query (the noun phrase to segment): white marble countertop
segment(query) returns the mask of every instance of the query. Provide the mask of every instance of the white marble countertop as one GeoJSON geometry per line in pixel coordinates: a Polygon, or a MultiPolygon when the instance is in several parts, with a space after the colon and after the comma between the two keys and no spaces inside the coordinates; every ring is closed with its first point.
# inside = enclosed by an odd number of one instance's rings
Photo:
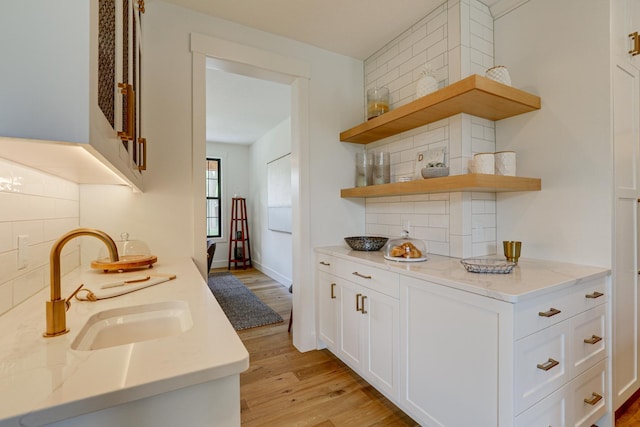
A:
{"type": "Polygon", "coordinates": [[[190,258],[157,261],[152,269],[119,274],[103,274],[95,270],[77,271],[63,277],[63,296],[68,296],[81,282],[89,289],[124,278],[157,273],[177,274],[176,279],[113,298],[91,302],[74,300],[67,314],[67,325],[71,332],[58,337],[42,338],[45,327],[45,302],[49,297],[49,288],[45,289],[0,317],[0,426],[35,426],[102,409],[137,399],[148,397],[240,373],[248,368],[250,356],[190,258]],[[165,301],[186,301],[194,324],[190,329],[178,335],[91,351],[76,351],[69,347],[88,318],[98,312],[114,308],[165,301]]]}
{"type": "MultiPolygon", "coordinates": [[[[518,302],[590,280],[605,277],[610,274],[610,269],[594,266],[589,266],[551,261],[520,258],[518,264],[510,274],[492,274],[468,272],[462,265],[459,258],[453,258],[430,254],[426,262],[398,262],[384,259],[382,251],[369,252],[352,250],[346,246],[316,247],[316,252],[346,259],[356,260],[375,267],[395,271],[403,275],[433,282],[439,284],[512,303],[518,302]]],[[[496,256],[483,258],[501,258],[496,256]]]]}

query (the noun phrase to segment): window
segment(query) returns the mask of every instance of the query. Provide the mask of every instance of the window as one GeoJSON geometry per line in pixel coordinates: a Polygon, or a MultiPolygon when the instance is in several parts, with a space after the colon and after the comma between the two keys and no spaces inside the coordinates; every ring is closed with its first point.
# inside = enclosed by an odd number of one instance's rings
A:
{"type": "Polygon", "coordinates": [[[206,217],[207,223],[207,237],[221,237],[221,220],[222,222],[221,213],[221,164],[220,159],[207,158],[206,181],[207,211],[206,217]]]}

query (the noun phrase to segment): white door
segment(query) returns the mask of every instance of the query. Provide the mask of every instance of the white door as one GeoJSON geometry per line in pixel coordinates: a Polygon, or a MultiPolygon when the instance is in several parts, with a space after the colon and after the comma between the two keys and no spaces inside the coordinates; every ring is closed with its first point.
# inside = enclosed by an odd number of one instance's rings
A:
{"type": "Polygon", "coordinates": [[[639,95],[639,71],[626,60],[617,60],[613,67],[613,127],[615,205],[613,285],[613,369],[614,409],[619,408],[634,392],[640,388],[638,342],[639,335],[638,300],[638,220],[637,214],[638,196],[638,154],[640,141],[638,131],[640,119],[638,105],[639,95]]]}
{"type": "Polygon", "coordinates": [[[339,316],[338,353],[342,360],[353,367],[359,370],[362,366],[362,328],[363,316],[360,310],[361,299],[364,288],[341,279],[337,287],[339,294],[339,316]]]}
{"type": "Polygon", "coordinates": [[[319,270],[318,275],[318,297],[319,315],[319,337],[329,349],[336,351],[337,323],[338,313],[337,308],[339,305],[336,278],[335,277],[319,270]]]}

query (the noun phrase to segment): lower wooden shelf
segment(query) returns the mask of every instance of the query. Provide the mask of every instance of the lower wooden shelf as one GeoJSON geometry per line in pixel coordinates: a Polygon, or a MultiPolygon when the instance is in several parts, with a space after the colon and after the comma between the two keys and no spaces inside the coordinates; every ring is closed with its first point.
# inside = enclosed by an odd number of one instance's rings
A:
{"type": "Polygon", "coordinates": [[[411,181],[342,189],[341,198],[374,197],[451,192],[504,192],[541,191],[541,178],[533,178],[481,174],[467,174],[416,180],[411,181]]]}

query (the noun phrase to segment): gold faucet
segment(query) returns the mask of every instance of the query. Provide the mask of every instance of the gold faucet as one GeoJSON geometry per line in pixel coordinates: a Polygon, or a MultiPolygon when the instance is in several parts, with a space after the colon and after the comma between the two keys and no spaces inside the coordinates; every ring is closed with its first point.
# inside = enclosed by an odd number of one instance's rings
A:
{"type": "Polygon", "coordinates": [[[70,331],[66,328],[66,312],[70,306],[70,299],[82,288],[83,284],[66,300],[61,297],[61,270],[60,261],[62,249],[66,243],[76,237],[83,236],[92,236],[98,238],[107,246],[111,262],[115,262],[119,260],[117,248],[115,243],[112,238],[102,231],[88,228],[78,228],[67,233],[58,239],[52,247],[50,254],[50,284],[51,300],[46,302],[46,330],[43,334],[44,337],[52,337],[62,335],[70,331]]]}

